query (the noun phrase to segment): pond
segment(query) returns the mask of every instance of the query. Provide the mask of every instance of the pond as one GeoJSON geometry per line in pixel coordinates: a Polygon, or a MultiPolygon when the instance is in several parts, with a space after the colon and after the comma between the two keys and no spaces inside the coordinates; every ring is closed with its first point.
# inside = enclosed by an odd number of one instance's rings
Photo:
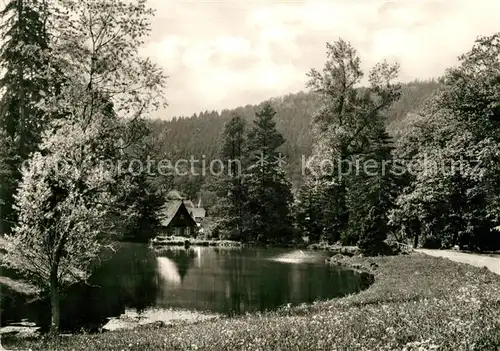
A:
{"type": "MultiPolygon", "coordinates": [[[[155,251],[144,244],[125,243],[113,254],[105,255],[100,265],[95,270],[88,285],[77,285],[69,289],[62,299],[62,329],[72,331],[83,328],[95,330],[105,325],[111,317],[117,317],[129,311],[163,311],[167,314],[183,311],[193,314],[204,314],[235,315],[247,312],[272,310],[287,304],[311,303],[317,300],[338,297],[358,291],[365,287],[360,275],[352,271],[326,265],[324,261],[328,254],[324,252],[276,249],[195,247],[189,248],[171,248],[155,251]]],[[[2,326],[24,319],[42,326],[48,325],[49,306],[45,301],[27,302],[11,298],[8,303],[4,300],[2,306],[2,326]]]]}

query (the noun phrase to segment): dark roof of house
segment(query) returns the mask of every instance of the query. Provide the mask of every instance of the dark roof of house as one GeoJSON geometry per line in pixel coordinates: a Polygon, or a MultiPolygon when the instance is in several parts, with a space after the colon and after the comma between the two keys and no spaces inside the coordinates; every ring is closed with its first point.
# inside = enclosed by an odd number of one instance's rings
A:
{"type": "MultiPolygon", "coordinates": [[[[160,225],[165,227],[169,225],[181,207],[181,206],[185,206],[185,205],[182,200],[174,200],[168,202],[163,206],[158,215],[158,217],[160,221],[160,225]]],[[[188,209],[186,207],[186,213],[187,211],[191,218],[191,221],[195,224],[194,217],[190,214],[188,209]]]]}
{"type": "Polygon", "coordinates": [[[160,211],[159,215],[160,223],[163,226],[168,226],[172,220],[182,204],[182,200],[175,200],[167,202],[160,211]]]}
{"type": "Polygon", "coordinates": [[[204,218],[206,215],[206,210],[203,208],[196,207],[191,200],[187,200],[185,196],[179,191],[175,190],[171,190],[166,196],[167,200],[165,204],[162,208],[158,213],[158,218],[162,226],[168,226],[179,210],[179,208],[183,205],[186,207],[187,211],[193,220],[193,222],[195,218],[204,218]]]}

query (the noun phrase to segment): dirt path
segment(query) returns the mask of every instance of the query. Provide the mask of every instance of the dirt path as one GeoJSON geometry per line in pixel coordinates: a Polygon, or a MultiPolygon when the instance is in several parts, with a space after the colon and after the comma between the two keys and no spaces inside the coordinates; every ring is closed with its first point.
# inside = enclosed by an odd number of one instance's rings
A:
{"type": "Polygon", "coordinates": [[[493,272],[500,275],[500,256],[493,256],[475,254],[471,254],[448,250],[438,250],[418,249],[414,251],[426,254],[432,256],[447,258],[453,261],[458,262],[464,263],[480,267],[486,267],[493,272]]]}

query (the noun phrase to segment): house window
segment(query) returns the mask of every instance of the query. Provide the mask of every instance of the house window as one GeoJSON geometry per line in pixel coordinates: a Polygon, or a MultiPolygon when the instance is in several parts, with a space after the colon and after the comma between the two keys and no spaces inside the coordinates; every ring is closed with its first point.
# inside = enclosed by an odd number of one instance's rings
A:
{"type": "Polygon", "coordinates": [[[174,230],[174,232],[176,236],[180,236],[180,228],[179,227],[175,227],[174,230]]]}
{"type": "Polygon", "coordinates": [[[188,237],[191,233],[191,228],[190,227],[186,227],[186,234],[188,237]]]}

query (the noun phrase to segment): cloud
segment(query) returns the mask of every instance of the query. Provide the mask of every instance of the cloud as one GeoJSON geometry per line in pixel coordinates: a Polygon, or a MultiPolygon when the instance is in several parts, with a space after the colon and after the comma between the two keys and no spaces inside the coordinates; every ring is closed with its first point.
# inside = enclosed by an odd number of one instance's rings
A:
{"type": "Polygon", "coordinates": [[[458,55],[468,50],[478,35],[488,35],[498,30],[496,17],[500,10],[500,2],[496,0],[471,1],[467,0],[444,1],[440,0],[403,0],[392,2],[382,0],[364,1],[250,1],[170,1],[154,0],[149,3],[158,10],[153,25],[152,37],[143,51],[159,63],[170,77],[167,95],[170,106],[161,116],[166,119],[176,115],[190,115],[201,110],[229,108],[259,102],[267,98],[305,89],[306,74],[310,68],[321,68],[325,60],[325,44],[341,37],[351,42],[357,49],[362,61],[363,68],[367,70],[383,58],[398,60],[401,65],[401,80],[440,76],[447,67],[456,64],[458,55]]]}

